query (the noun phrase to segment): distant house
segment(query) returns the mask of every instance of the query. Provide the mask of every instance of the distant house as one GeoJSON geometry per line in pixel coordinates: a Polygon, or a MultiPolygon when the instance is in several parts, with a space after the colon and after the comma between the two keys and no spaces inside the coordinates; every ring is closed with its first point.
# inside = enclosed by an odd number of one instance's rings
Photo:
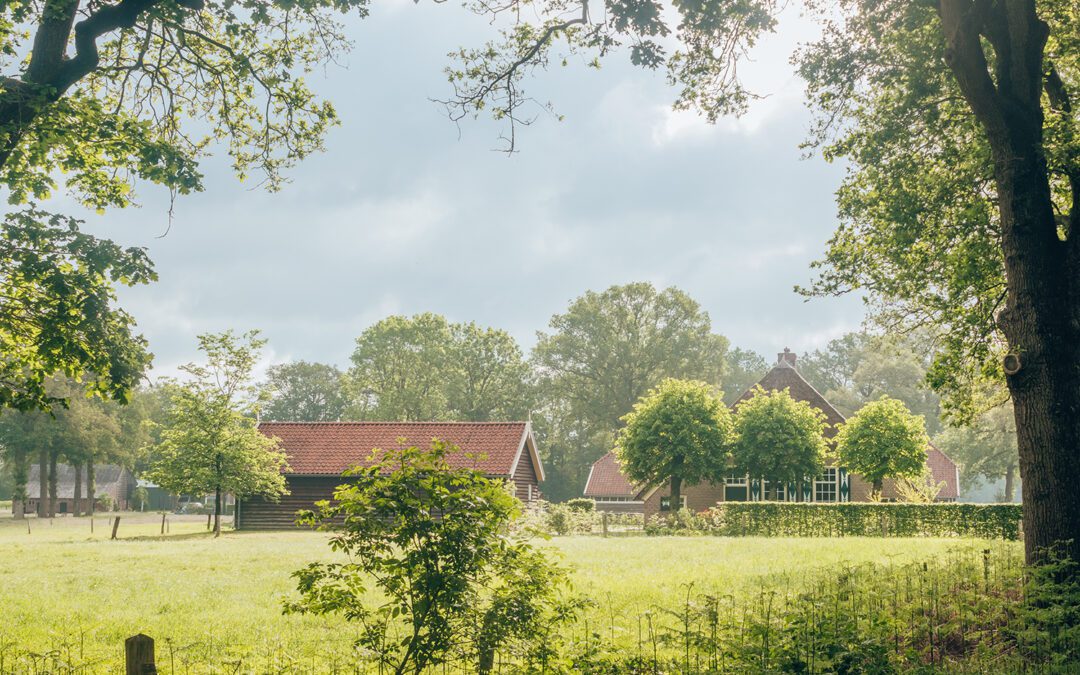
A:
{"type": "MultiPolygon", "coordinates": [[[[136,485],[136,480],[129,470],[116,465],[96,465],[95,470],[95,509],[100,509],[103,505],[101,495],[108,495],[112,510],[126,510],[130,508],[130,501],[136,485]]],[[[75,468],[65,464],[58,464],[56,469],[57,487],[56,514],[72,514],[75,509],[74,500],[75,468]]],[[[25,513],[32,513],[37,510],[40,497],[40,465],[34,464],[30,468],[27,484],[27,498],[25,504],[25,513]]],[[[85,467],[79,467],[82,472],[82,507],[85,511],[88,500],[85,467]]]]}
{"type": "Polygon", "coordinates": [[[237,526],[241,529],[280,529],[293,527],[296,511],[311,508],[316,501],[332,499],[335,487],[343,483],[342,472],[356,466],[369,466],[373,449],[389,450],[413,446],[427,448],[435,438],[459,448],[446,457],[451,467],[476,469],[491,477],[504,479],[513,484],[516,495],[525,502],[541,499],[538,483],[545,477],[529,422],[264,422],[258,426],[262,433],[280,439],[282,448],[288,458],[289,470],[284,474],[290,493],[276,503],[259,498],[241,500],[238,505],[237,526]]]}
{"type": "MultiPolygon", "coordinates": [[[[725,478],[722,484],[705,483],[682,487],[682,506],[700,512],[722,501],[783,501],[828,502],[867,501],[871,493],[872,484],[838,466],[827,466],[821,475],[800,484],[774,484],[735,473],[725,478]]],[[[609,452],[593,464],[584,491],[584,496],[595,500],[599,510],[642,513],[648,515],[670,509],[670,491],[667,485],[635,485],[622,474],[614,453],[609,452]]],[[[777,363],[756,385],[767,391],[788,390],[794,399],[807,402],[824,413],[828,426],[826,436],[830,441],[837,432],[836,426],[846,419],[822,395],[801,376],[796,368],[796,355],[787,349],[778,355],[777,363]]],[[[955,501],[959,493],[959,472],[956,464],[933,445],[927,447],[927,463],[935,481],[944,484],[937,501],[955,501]]],[[[897,495],[895,481],[886,478],[882,491],[884,499],[895,499],[897,495]]],[[[752,386],[732,405],[733,409],[754,395],[752,386]]]]}

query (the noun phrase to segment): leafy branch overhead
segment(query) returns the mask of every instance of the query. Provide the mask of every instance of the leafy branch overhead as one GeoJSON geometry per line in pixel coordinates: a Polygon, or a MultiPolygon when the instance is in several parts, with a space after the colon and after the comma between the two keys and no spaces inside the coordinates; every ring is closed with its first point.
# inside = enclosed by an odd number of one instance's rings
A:
{"type": "Polygon", "coordinates": [[[337,117],[331,105],[318,99],[306,84],[303,76],[319,65],[334,61],[349,46],[333,14],[354,10],[366,16],[367,0],[278,1],[194,0],[25,0],[4,3],[0,10],[0,176],[14,201],[46,197],[57,187],[56,175],[66,173],[66,186],[87,205],[98,208],[128,205],[134,179],[144,179],[183,194],[203,187],[197,161],[212,141],[224,142],[240,177],[256,172],[271,190],[281,186],[284,169],[322,147],[323,137],[337,117]]]}
{"type": "Polygon", "coordinates": [[[446,71],[454,93],[443,102],[452,121],[489,112],[496,119],[508,122],[507,151],[515,150],[517,126],[531,124],[538,110],[551,110],[551,104],[541,104],[525,92],[523,82],[528,76],[553,64],[567,64],[570,59],[581,59],[598,68],[600,58],[624,48],[633,64],[651,69],[664,69],[670,82],[679,89],[676,108],[701,110],[712,122],[722,115],[742,112],[756,95],[739,79],[738,64],[762,34],[774,28],[779,4],[771,0],[714,3],[676,2],[672,10],[656,0],[608,0],[603,3],[591,3],[587,0],[542,0],[536,3],[519,0],[470,0],[465,7],[501,26],[500,37],[478,48],[463,48],[449,55],[453,61],[446,71]],[[522,16],[536,17],[532,22],[522,16]]]}

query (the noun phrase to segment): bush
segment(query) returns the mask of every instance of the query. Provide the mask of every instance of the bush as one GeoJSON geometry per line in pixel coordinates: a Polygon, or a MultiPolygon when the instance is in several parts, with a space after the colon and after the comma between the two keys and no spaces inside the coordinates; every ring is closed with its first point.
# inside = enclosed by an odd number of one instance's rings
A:
{"type": "Polygon", "coordinates": [[[513,531],[518,532],[560,536],[578,534],[601,534],[603,530],[603,523],[606,517],[609,533],[616,533],[642,530],[644,517],[639,513],[604,513],[593,510],[587,511],[572,508],[569,503],[533,502],[525,506],[522,517],[513,524],[513,531]]]}
{"type": "Polygon", "coordinates": [[[113,506],[113,501],[110,495],[102,493],[97,496],[95,500],[98,506],[98,510],[105,512],[111,511],[113,506]]]}
{"type": "Polygon", "coordinates": [[[575,498],[567,501],[566,506],[572,510],[584,512],[591,512],[595,510],[595,501],[587,498],[575,498]]]}
{"type": "Polygon", "coordinates": [[[847,503],[725,502],[710,509],[706,518],[708,531],[723,536],[820,536],[961,537],[1014,540],[1020,539],[1022,507],[1016,504],[975,504],[847,503]]]}

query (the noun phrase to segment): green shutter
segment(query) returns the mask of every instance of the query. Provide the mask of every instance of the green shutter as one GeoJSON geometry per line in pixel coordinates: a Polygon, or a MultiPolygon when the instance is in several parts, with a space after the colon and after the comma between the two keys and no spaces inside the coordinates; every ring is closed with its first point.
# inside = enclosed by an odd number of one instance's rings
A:
{"type": "Polygon", "coordinates": [[[840,468],[838,469],[839,483],[839,501],[844,502],[850,501],[850,495],[849,476],[846,469],[840,468]]]}
{"type": "Polygon", "coordinates": [[[750,482],[751,497],[750,501],[760,501],[761,497],[761,481],[758,479],[751,479],[750,482]]]}

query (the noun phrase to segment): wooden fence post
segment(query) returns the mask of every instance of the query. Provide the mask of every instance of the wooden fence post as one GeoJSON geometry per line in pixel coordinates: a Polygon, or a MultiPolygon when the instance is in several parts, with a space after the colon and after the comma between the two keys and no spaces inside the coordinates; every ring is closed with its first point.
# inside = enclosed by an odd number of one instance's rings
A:
{"type": "Polygon", "coordinates": [[[602,536],[606,538],[608,535],[608,512],[602,512],[602,536]]]}
{"type": "Polygon", "coordinates": [[[161,529],[161,535],[165,535],[166,521],[166,514],[163,510],[162,514],[161,529]]]}
{"type": "Polygon", "coordinates": [[[126,675],[144,675],[157,673],[155,662],[154,647],[154,640],[148,636],[140,633],[125,640],[126,675]]]}
{"type": "Polygon", "coordinates": [[[120,521],[120,516],[115,516],[111,534],[111,539],[113,540],[117,539],[117,533],[120,521]]]}
{"type": "Polygon", "coordinates": [[[208,512],[207,517],[207,530],[209,531],[211,528],[212,518],[212,514],[208,512]]]}

